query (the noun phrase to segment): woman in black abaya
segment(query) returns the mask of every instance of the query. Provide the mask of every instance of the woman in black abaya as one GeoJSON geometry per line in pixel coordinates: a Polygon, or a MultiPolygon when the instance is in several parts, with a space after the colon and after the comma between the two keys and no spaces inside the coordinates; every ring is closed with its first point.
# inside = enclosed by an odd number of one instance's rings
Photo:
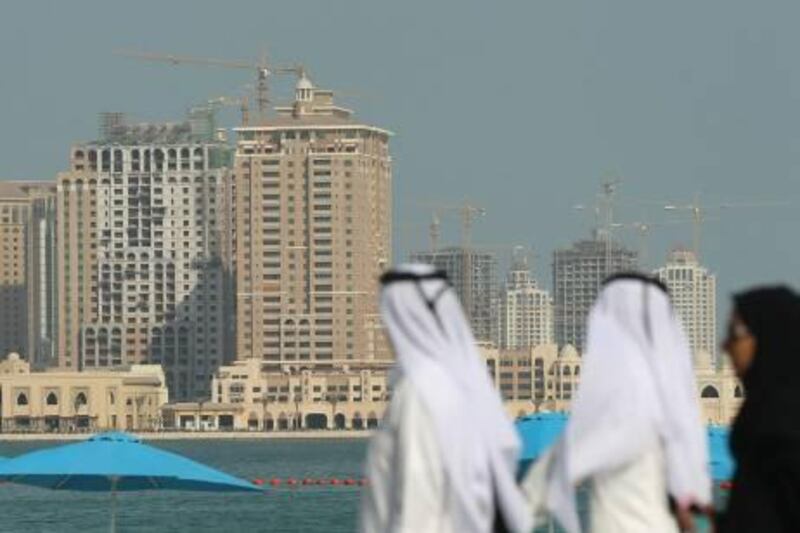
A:
{"type": "Polygon", "coordinates": [[[755,532],[800,532],[800,335],[796,332],[800,327],[800,298],[786,287],[771,287],[753,290],[734,296],[735,307],[729,325],[728,335],[723,346],[744,386],[746,398],[734,424],[731,436],[731,446],[737,468],[727,510],[720,523],[722,533],[755,532]]]}

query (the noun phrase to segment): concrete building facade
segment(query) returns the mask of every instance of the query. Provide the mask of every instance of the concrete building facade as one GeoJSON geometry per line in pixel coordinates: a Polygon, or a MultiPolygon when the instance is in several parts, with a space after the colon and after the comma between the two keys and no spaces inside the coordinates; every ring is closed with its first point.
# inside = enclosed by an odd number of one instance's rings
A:
{"type": "Polygon", "coordinates": [[[366,429],[376,427],[385,410],[389,396],[388,361],[378,365],[374,361],[344,365],[325,365],[324,369],[307,368],[295,373],[272,371],[269,363],[252,357],[221,368],[214,380],[212,402],[174,404],[167,407],[166,423],[175,429],[194,430],[240,430],[263,431],[331,429],[366,429]]]}
{"type": "Polygon", "coordinates": [[[433,251],[417,252],[411,254],[411,261],[434,265],[438,269],[445,271],[461,303],[476,339],[483,342],[494,342],[497,338],[497,264],[495,255],[490,252],[477,249],[458,247],[448,247],[433,251]]]}
{"type": "MultiPolygon", "coordinates": [[[[171,404],[163,407],[164,425],[167,429],[191,430],[264,431],[367,429],[376,427],[385,412],[391,397],[390,361],[379,364],[372,362],[330,366],[321,370],[308,368],[298,372],[271,370],[271,364],[251,358],[222,367],[214,381],[212,401],[171,404]]],[[[509,416],[518,417],[541,411],[568,412],[579,387],[583,361],[575,348],[569,345],[560,348],[554,343],[513,350],[502,350],[484,345],[478,349],[509,416]]],[[[698,399],[704,423],[730,425],[742,402],[742,388],[729,365],[715,366],[709,355],[701,352],[696,355],[694,364],[698,399]]]]}
{"type": "Polygon", "coordinates": [[[481,352],[493,380],[511,414],[519,416],[541,410],[554,411],[567,411],[577,389],[579,381],[581,362],[580,356],[575,348],[569,345],[560,348],[554,344],[545,344],[540,346],[511,350],[501,350],[490,348],[483,348],[481,352]]]}
{"type": "Polygon", "coordinates": [[[553,343],[553,301],[549,292],[539,287],[537,282],[531,275],[527,260],[524,256],[515,253],[504,288],[499,299],[498,324],[498,347],[505,349],[516,349],[553,343]]]}
{"type": "Polygon", "coordinates": [[[701,417],[705,423],[719,425],[728,425],[732,423],[744,400],[744,390],[727,358],[717,361],[712,357],[711,352],[695,352],[694,367],[700,401],[701,417]]]}
{"type": "Polygon", "coordinates": [[[669,254],[666,265],[656,270],[653,274],[668,287],[673,304],[679,316],[694,353],[701,352],[716,353],[717,345],[716,310],[716,277],[700,264],[692,251],[684,249],[675,249],[669,254]]]}
{"type": "Polygon", "coordinates": [[[56,189],[54,184],[40,181],[2,181],[0,185],[0,249],[2,256],[0,263],[0,353],[18,352],[25,359],[38,366],[46,366],[54,363],[57,326],[55,247],[55,201],[56,189]]]}
{"type": "Polygon", "coordinates": [[[135,365],[109,370],[96,370],[83,372],[51,370],[37,372],[31,371],[31,365],[13,352],[0,362],[0,432],[92,432],[100,430],[156,430],[161,428],[161,409],[169,400],[163,371],[159,365],[135,365]]]}
{"type": "Polygon", "coordinates": [[[594,239],[578,241],[568,248],[555,250],[552,268],[554,297],[554,320],[555,342],[560,345],[572,344],[580,351],[584,350],[586,339],[586,324],[589,312],[596,299],[604,279],[611,274],[623,271],[636,270],[638,262],[636,253],[627,249],[611,238],[604,238],[600,231],[596,231],[594,239]]]}
{"type": "Polygon", "coordinates": [[[390,357],[378,314],[378,277],[391,262],[392,176],[388,131],[355,120],[351,111],[335,105],[332,92],[315,88],[305,75],[297,83],[294,104],[274,109],[277,114],[259,125],[237,128],[234,186],[232,190],[233,228],[233,255],[236,291],[236,352],[239,359],[260,359],[276,366],[288,362],[298,368],[312,362],[332,362],[336,360],[383,359],[390,357]]]}
{"type": "Polygon", "coordinates": [[[71,150],[71,171],[58,175],[58,194],[59,320],[59,363],[63,369],[85,370],[143,363],[162,364],[171,395],[180,399],[208,397],[213,373],[230,355],[226,347],[226,318],[231,314],[225,293],[226,277],[227,199],[229,151],[226,145],[194,130],[195,120],[178,123],[127,125],[121,116],[106,117],[102,140],[76,145],[71,150]]]}

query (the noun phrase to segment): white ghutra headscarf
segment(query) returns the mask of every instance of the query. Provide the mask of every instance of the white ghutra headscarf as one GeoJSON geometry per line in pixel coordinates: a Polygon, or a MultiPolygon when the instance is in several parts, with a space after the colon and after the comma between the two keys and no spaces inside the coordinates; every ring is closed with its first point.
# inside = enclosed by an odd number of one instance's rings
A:
{"type": "Polygon", "coordinates": [[[532,517],[524,497],[514,480],[520,448],[519,438],[492,383],[454,291],[450,288],[445,275],[428,265],[413,264],[401,266],[382,277],[381,314],[396,355],[399,378],[408,380],[420,397],[434,423],[445,477],[454,494],[454,530],[466,533],[483,533],[491,530],[496,510],[501,514],[505,525],[512,532],[529,532],[532,527],[532,517]]]}
{"type": "Polygon", "coordinates": [[[681,504],[708,504],[711,500],[706,438],[699,411],[690,350],[665,288],[658,282],[638,275],[619,275],[606,282],[589,316],[587,352],[584,357],[581,381],[564,436],[558,445],[551,472],[546,505],[568,532],[581,531],[575,505],[575,486],[595,475],[616,469],[636,459],[654,442],[661,442],[665,453],[668,492],[681,504]]]}

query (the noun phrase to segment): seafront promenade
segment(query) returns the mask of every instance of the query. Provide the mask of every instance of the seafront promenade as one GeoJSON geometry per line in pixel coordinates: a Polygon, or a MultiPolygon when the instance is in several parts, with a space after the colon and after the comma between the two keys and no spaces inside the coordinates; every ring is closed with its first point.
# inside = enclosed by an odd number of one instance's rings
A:
{"type": "MultiPolygon", "coordinates": [[[[171,431],[149,432],[135,432],[142,440],[149,441],[184,440],[325,440],[360,439],[368,438],[372,434],[372,430],[339,430],[335,431],[325,430],[310,430],[306,431],[272,431],[268,432],[252,431],[171,431]]],[[[0,442],[49,441],[79,441],[87,439],[92,433],[0,433],[0,442]]]]}

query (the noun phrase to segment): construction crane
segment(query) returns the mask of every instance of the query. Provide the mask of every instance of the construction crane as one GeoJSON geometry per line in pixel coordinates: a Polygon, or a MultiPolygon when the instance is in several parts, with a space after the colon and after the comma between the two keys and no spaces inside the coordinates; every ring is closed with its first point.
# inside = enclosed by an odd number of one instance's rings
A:
{"type": "Polygon", "coordinates": [[[166,54],[141,52],[126,50],[117,50],[114,54],[141,60],[159,62],[175,65],[196,65],[225,68],[251,70],[256,70],[256,84],[257,102],[259,115],[262,120],[266,117],[269,103],[268,86],[267,78],[274,74],[295,74],[298,78],[305,75],[305,68],[300,65],[290,65],[278,66],[269,64],[264,54],[258,63],[243,61],[195,57],[166,54]]]}
{"type": "Polygon", "coordinates": [[[445,212],[455,212],[459,213],[461,221],[461,230],[462,246],[467,249],[471,243],[472,226],[475,219],[480,216],[484,216],[487,212],[484,208],[476,206],[468,202],[458,205],[449,205],[427,204],[424,206],[431,208],[433,212],[431,222],[429,228],[431,251],[435,252],[438,248],[439,240],[441,236],[441,224],[440,215],[445,212]]]}
{"type": "MultiPolygon", "coordinates": [[[[618,189],[622,182],[620,178],[615,177],[606,179],[601,184],[601,192],[598,194],[594,205],[595,221],[597,233],[602,237],[604,245],[605,275],[607,276],[611,274],[611,255],[612,231],[615,226],[614,217],[614,209],[616,194],[618,189]]],[[[572,207],[580,211],[586,209],[585,205],[580,204],[572,207]]]]}
{"type": "Polygon", "coordinates": [[[221,96],[212,98],[207,101],[207,105],[213,108],[232,106],[238,106],[240,109],[242,126],[249,126],[249,99],[246,94],[239,97],[221,96]]]}
{"type": "Polygon", "coordinates": [[[638,235],[638,254],[640,267],[647,268],[647,264],[649,259],[648,248],[648,240],[653,229],[675,224],[682,224],[688,222],[683,220],[674,220],[676,221],[656,222],[648,222],[636,221],[628,223],[613,223],[612,227],[616,229],[620,228],[633,230],[638,235]]]}
{"type": "Polygon", "coordinates": [[[463,309],[468,319],[472,320],[473,286],[473,271],[471,246],[472,232],[472,226],[475,218],[486,215],[486,210],[467,201],[459,205],[426,204],[422,206],[432,209],[433,213],[429,229],[431,253],[435,254],[438,249],[439,239],[441,235],[441,227],[440,214],[447,212],[455,212],[459,214],[461,225],[461,235],[464,258],[463,271],[464,286],[462,298],[463,309]]]}
{"type": "Polygon", "coordinates": [[[689,212],[691,216],[691,221],[693,225],[693,243],[692,247],[695,257],[699,259],[699,255],[702,225],[709,219],[705,214],[709,211],[718,211],[736,208],[753,208],[790,206],[791,204],[787,202],[742,203],[724,203],[716,205],[704,205],[700,203],[699,194],[695,194],[693,201],[689,204],[685,204],[667,203],[662,206],[665,211],[678,212],[689,212]]]}
{"type": "Polygon", "coordinates": [[[441,222],[437,211],[434,210],[429,228],[430,246],[431,252],[435,252],[438,248],[438,244],[441,234],[441,222]]]}

